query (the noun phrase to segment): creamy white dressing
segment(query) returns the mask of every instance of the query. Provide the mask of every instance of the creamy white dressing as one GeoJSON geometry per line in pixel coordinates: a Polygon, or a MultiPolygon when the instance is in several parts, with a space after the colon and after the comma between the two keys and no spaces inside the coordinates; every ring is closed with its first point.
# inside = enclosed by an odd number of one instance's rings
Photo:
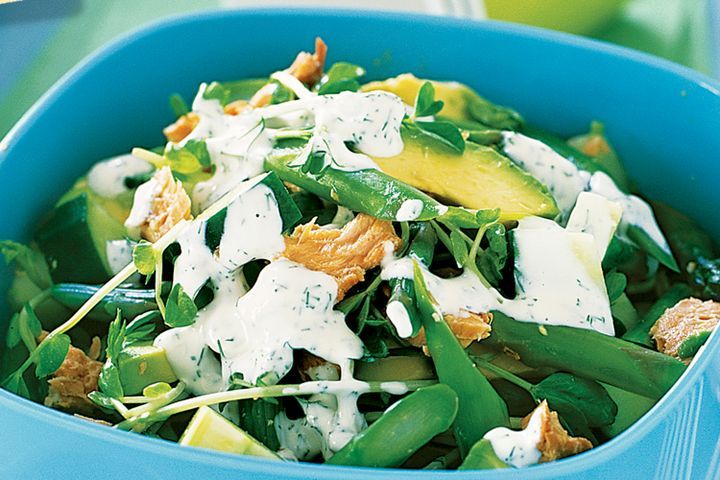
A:
{"type": "Polygon", "coordinates": [[[88,181],[88,185],[93,192],[102,197],[107,198],[114,198],[123,193],[129,191],[125,184],[125,179],[140,174],[149,172],[153,170],[153,166],[148,162],[129,154],[110,158],[96,163],[90,170],[87,177],[88,181]]]}
{"type": "Polygon", "coordinates": [[[593,235],[596,245],[599,258],[603,258],[619,224],[623,213],[622,207],[619,203],[609,200],[603,196],[590,192],[582,192],[578,197],[576,204],[568,220],[566,229],[571,232],[581,232],[593,235]]]}
{"type": "Polygon", "coordinates": [[[397,212],[395,220],[399,222],[412,221],[418,218],[421,214],[424,207],[422,200],[416,199],[408,199],[403,202],[397,212]]]}
{"type": "Polygon", "coordinates": [[[130,213],[124,224],[128,231],[128,235],[133,238],[140,238],[140,228],[146,221],[151,214],[154,199],[162,190],[162,185],[154,178],[152,178],[139,186],[135,191],[133,203],[130,213]]]}
{"type": "Polygon", "coordinates": [[[510,159],[537,179],[547,187],[555,199],[561,214],[565,217],[573,207],[580,192],[587,190],[590,179],[590,174],[577,168],[574,163],[560,155],[544,143],[519,133],[505,131],[503,135],[503,151],[510,159]]]}
{"type": "MultiPolygon", "coordinates": [[[[614,334],[610,305],[594,237],[590,234],[567,231],[552,221],[536,217],[528,217],[520,221],[518,228],[513,230],[516,260],[515,264],[517,297],[513,299],[506,299],[495,289],[486,287],[472,271],[466,269],[460,276],[445,279],[434,275],[422,263],[418,262],[428,289],[437,302],[442,313],[465,318],[470,312],[479,313],[494,310],[510,316],[519,321],[553,325],[562,325],[595,330],[608,335],[614,334]]],[[[396,278],[413,279],[413,257],[394,258],[390,251],[383,260],[381,275],[384,280],[396,278]]],[[[398,307],[388,308],[388,317],[398,331],[404,334],[409,331],[407,315],[398,307]]]]}
{"type": "Polygon", "coordinates": [[[133,254],[133,246],[127,239],[121,239],[119,240],[111,240],[106,242],[106,254],[108,261],[108,265],[113,275],[119,272],[133,261],[132,252],[133,254]]]}
{"type": "Polygon", "coordinates": [[[531,417],[526,428],[520,431],[516,431],[503,427],[498,427],[491,430],[485,434],[483,438],[489,440],[496,455],[507,464],[517,468],[522,468],[539,463],[542,454],[537,447],[541,439],[541,433],[544,411],[540,408],[536,408],[531,417]]]}
{"type": "Polygon", "coordinates": [[[401,301],[389,301],[386,307],[386,314],[391,323],[394,327],[397,333],[400,338],[407,338],[412,335],[413,329],[411,319],[406,307],[401,301]]]}
{"type": "Polygon", "coordinates": [[[666,240],[657,223],[651,208],[647,203],[637,196],[626,194],[619,190],[613,180],[606,174],[602,172],[595,172],[590,181],[590,191],[601,195],[610,200],[620,204],[623,211],[620,228],[620,232],[623,234],[628,225],[633,225],[638,227],[642,230],[663,250],[668,253],[672,253],[666,240]]]}
{"type": "Polygon", "coordinates": [[[310,425],[305,417],[297,419],[289,419],[285,412],[281,412],[274,418],[274,427],[282,451],[290,451],[295,460],[310,460],[322,453],[325,442],[322,435],[319,430],[310,425]]]}

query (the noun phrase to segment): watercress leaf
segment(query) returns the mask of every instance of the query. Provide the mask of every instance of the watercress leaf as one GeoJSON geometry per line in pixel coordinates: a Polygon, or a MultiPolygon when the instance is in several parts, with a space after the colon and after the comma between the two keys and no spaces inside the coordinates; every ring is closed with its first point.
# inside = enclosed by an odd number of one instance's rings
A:
{"type": "Polygon", "coordinates": [[[345,91],[350,91],[354,92],[360,89],[360,84],[357,80],[353,79],[343,79],[332,82],[330,82],[321,86],[318,90],[318,95],[323,95],[336,94],[345,91]]]}
{"type": "Polygon", "coordinates": [[[173,93],[169,98],[169,104],[171,109],[176,117],[180,117],[188,113],[190,109],[185,101],[181,95],[177,93],[173,93]]]}
{"type": "Polygon", "coordinates": [[[53,284],[50,274],[47,262],[43,254],[23,244],[9,240],[0,241],[0,252],[4,257],[7,265],[15,262],[16,268],[25,272],[33,283],[42,289],[47,289],[53,284]]]}
{"type": "Polygon", "coordinates": [[[122,320],[120,311],[118,308],[115,319],[109,324],[106,346],[106,358],[112,361],[116,361],[125,343],[126,331],[126,323],[122,320]]]}
{"type": "Polygon", "coordinates": [[[477,220],[480,225],[485,225],[499,221],[500,215],[500,209],[496,208],[497,209],[482,209],[477,211],[475,215],[477,220]]]}
{"type": "Polygon", "coordinates": [[[140,274],[145,275],[151,275],[155,270],[158,260],[158,254],[151,243],[143,240],[136,244],[133,250],[133,261],[140,274]]]}
{"type": "Polygon", "coordinates": [[[614,271],[609,273],[605,277],[605,281],[609,299],[611,303],[617,300],[624,292],[627,285],[627,278],[625,274],[618,272],[614,271]]]}
{"type": "Polygon", "coordinates": [[[462,229],[473,229],[481,227],[479,223],[475,212],[461,207],[450,206],[445,213],[438,217],[439,221],[446,224],[451,224],[462,229]]]}
{"type": "Polygon", "coordinates": [[[26,383],[22,375],[17,373],[15,373],[8,378],[2,385],[5,389],[11,392],[21,396],[25,398],[30,398],[30,393],[26,383]]]}
{"type": "Polygon", "coordinates": [[[710,335],[712,331],[705,331],[693,335],[685,339],[678,349],[678,356],[682,359],[687,359],[693,357],[698,351],[702,345],[706,342],[710,335]]]}
{"type": "Polygon", "coordinates": [[[210,167],[212,164],[208,150],[205,141],[192,139],[180,148],[172,148],[165,152],[165,158],[169,161],[170,167],[174,174],[180,178],[185,178],[184,175],[189,175],[197,172],[204,168],[210,167]]]}
{"type": "Polygon", "coordinates": [[[101,392],[112,398],[120,398],[124,394],[118,367],[109,360],[108,359],[103,366],[98,379],[98,386],[101,392]]]}
{"type": "Polygon", "coordinates": [[[185,292],[180,284],[175,284],[172,289],[168,298],[166,306],[165,324],[171,327],[180,327],[192,325],[195,321],[198,310],[192,298],[185,292]]]}
{"type": "Polygon", "coordinates": [[[506,231],[503,224],[498,223],[490,226],[485,233],[485,237],[488,243],[488,247],[483,251],[478,254],[477,261],[478,267],[485,278],[492,284],[496,286],[502,278],[502,271],[506,264],[508,253],[508,247],[507,240],[505,235],[506,231]]]}
{"type": "Polygon", "coordinates": [[[157,326],[156,321],[162,316],[158,310],[153,310],[139,315],[126,326],[124,345],[129,345],[133,343],[150,340],[154,337],[157,326]]]}
{"type": "Polygon", "coordinates": [[[453,230],[450,235],[450,237],[452,248],[452,254],[458,266],[461,267],[467,263],[469,253],[467,244],[461,235],[457,230],[453,230]]]}
{"type": "Polygon", "coordinates": [[[440,111],[444,105],[443,101],[435,100],[435,89],[431,82],[427,81],[426,80],[420,88],[416,97],[413,118],[435,115],[440,111]]]}
{"type": "Polygon", "coordinates": [[[47,338],[37,347],[37,361],[35,371],[36,376],[41,379],[46,377],[52,374],[58,370],[66,357],[70,346],[70,337],[64,334],[55,335],[47,338]]]}
{"type": "Polygon", "coordinates": [[[365,70],[356,65],[345,62],[338,62],[333,64],[318,84],[317,91],[319,95],[338,93],[344,91],[356,91],[361,87],[357,79],[361,76],[365,74],[365,70]]]}
{"type": "Polygon", "coordinates": [[[114,406],[111,398],[104,394],[98,391],[93,391],[87,395],[90,400],[98,406],[102,408],[114,411],[114,406]]]}
{"type": "Polygon", "coordinates": [[[560,372],[549,376],[533,387],[531,393],[537,401],[546,399],[553,410],[569,402],[576,408],[583,413],[587,420],[588,425],[593,428],[611,425],[614,421],[618,411],[617,406],[603,386],[595,381],[576,376],[568,373],[560,372]]]}
{"type": "Polygon", "coordinates": [[[38,338],[42,331],[42,325],[31,306],[26,303],[20,313],[18,319],[19,336],[27,346],[35,346],[38,338]]]}
{"type": "Polygon", "coordinates": [[[366,324],[368,318],[370,307],[370,303],[372,299],[372,295],[367,295],[364,299],[360,310],[357,317],[357,329],[356,334],[360,334],[364,328],[366,324]]]}
{"type": "Polygon", "coordinates": [[[450,122],[444,121],[415,121],[414,124],[426,133],[434,137],[459,154],[463,154],[465,147],[465,141],[460,131],[456,125],[450,122]]]}

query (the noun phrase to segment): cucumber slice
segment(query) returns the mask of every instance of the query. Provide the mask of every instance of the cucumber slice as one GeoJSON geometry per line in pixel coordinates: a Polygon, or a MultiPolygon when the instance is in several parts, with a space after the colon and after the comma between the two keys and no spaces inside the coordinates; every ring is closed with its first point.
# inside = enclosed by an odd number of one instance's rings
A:
{"type": "Polygon", "coordinates": [[[276,454],[218,413],[207,406],[202,406],[198,410],[182,435],[178,443],[181,445],[198,447],[232,453],[261,457],[270,459],[280,460],[276,454]]]}
{"type": "Polygon", "coordinates": [[[111,275],[106,250],[107,241],[123,239],[127,233],[125,227],[108,213],[104,208],[94,201],[89,193],[83,192],[58,205],[37,231],[35,239],[40,249],[45,255],[51,266],[51,274],[55,282],[104,283],[111,275]]]}

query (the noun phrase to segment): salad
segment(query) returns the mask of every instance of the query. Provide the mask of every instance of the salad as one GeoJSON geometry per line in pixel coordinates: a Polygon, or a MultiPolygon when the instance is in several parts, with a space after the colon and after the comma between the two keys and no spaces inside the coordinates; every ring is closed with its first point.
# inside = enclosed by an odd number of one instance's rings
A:
{"type": "Polygon", "coordinates": [[[578,454],[614,438],[646,413],[682,375],[720,320],[720,262],[713,240],[691,220],[667,205],[641,199],[599,122],[587,133],[566,140],[527,122],[515,110],[489,102],[464,83],[420,79],[410,74],[365,83],[363,67],[339,61],[326,68],[327,45],[318,37],[314,53],[301,52],[290,66],[265,78],[202,83],[190,107],[178,94],[169,99],[176,119],[163,130],[167,142],[96,162],[39,222],[30,245],[4,240],[0,248],[16,272],[7,296],[12,309],[0,363],[0,383],[7,390],[88,421],[186,445],[286,461],[322,462],[337,465],[439,469],[521,468],[578,454]]]}

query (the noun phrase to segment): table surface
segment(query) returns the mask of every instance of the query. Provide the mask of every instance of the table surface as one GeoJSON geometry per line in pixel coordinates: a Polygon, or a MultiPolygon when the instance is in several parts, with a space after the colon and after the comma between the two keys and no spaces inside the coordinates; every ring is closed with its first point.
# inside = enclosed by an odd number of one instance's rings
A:
{"type": "MultiPolygon", "coordinates": [[[[85,56],[107,41],[140,25],[167,15],[219,7],[228,8],[251,6],[311,5],[320,8],[331,6],[438,13],[443,11],[437,7],[439,0],[413,1],[409,0],[312,0],[289,2],[285,0],[124,0],[120,2],[105,0],[26,0],[21,2],[0,5],[0,115],[0,138],[18,120],[24,111],[64,73],[85,56]]],[[[720,10],[714,10],[720,0],[631,0],[614,20],[592,35],[596,38],[642,50],[686,65],[706,73],[711,73],[714,58],[711,54],[711,24],[714,16],[720,26],[720,10]]]]}

